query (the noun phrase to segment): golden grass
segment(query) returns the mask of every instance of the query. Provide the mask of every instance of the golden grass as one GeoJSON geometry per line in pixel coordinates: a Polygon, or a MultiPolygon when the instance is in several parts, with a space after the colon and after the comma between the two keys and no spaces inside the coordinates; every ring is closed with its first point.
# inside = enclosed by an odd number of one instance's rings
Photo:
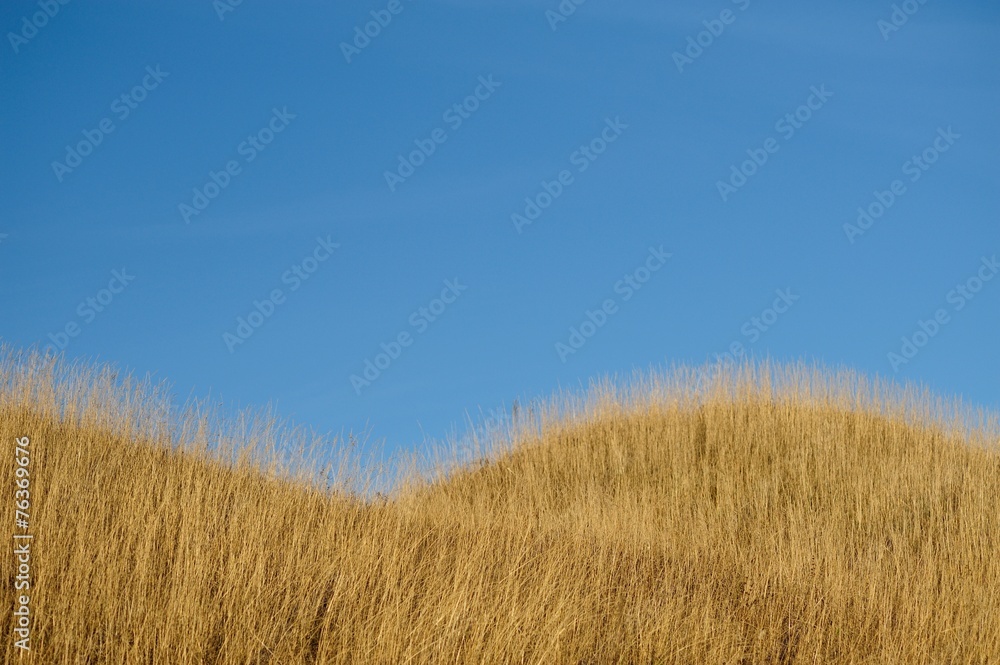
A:
{"type": "MultiPolygon", "coordinates": [[[[170,415],[168,398],[147,386],[116,380],[109,368],[67,367],[9,350],[0,355],[0,440],[9,451],[0,467],[0,495],[13,496],[13,439],[32,437],[32,652],[23,658],[14,647],[9,609],[0,618],[5,661],[32,663],[990,663],[1000,658],[1000,470],[996,419],[913,389],[872,382],[849,372],[767,365],[671,371],[626,382],[596,384],[586,395],[556,397],[474,444],[478,461],[448,467],[448,457],[412,462],[388,499],[368,500],[342,490],[329,494],[300,474],[272,464],[277,442],[292,435],[266,421],[221,424],[196,408],[170,415]]],[[[0,558],[4,608],[13,608],[13,557],[0,558]]],[[[294,434],[305,455],[316,441],[301,432],[294,434]]],[[[1,535],[11,544],[13,505],[1,535]]],[[[341,483],[358,468],[342,464],[341,483]]]]}

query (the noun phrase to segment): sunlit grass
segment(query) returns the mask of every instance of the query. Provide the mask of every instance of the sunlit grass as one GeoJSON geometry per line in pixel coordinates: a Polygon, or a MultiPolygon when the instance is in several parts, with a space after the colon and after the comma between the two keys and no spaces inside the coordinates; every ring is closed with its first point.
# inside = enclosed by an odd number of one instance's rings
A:
{"type": "MultiPolygon", "coordinates": [[[[519,417],[464,445],[403,466],[396,491],[380,501],[344,491],[327,493],[310,465],[269,464],[278,453],[312,459],[325,442],[277,427],[268,418],[220,421],[214,412],[171,409],[167,396],[101,368],[67,367],[7,350],[0,359],[0,441],[12,451],[0,468],[0,495],[13,496],[13,439],[28,435],[32,442],[32,653],[24,658],[14,649],[10,610],[0,618],[7,662],[213,663],[402,662],[562,663],[994,662],[1000,651],[1000,468],[996,419],[914,389],[881,384],[845,371],[774,365],[680,369],[595,386],[522,409],[519,417]]],[[[358,465],[345,457],[333,470],[343,486],[357,487],[358,465]]],[[[13,607],[13,558],[0,559],[6,609],[13,607]]],[[[13,519],[5,519],[5,538],[12,543],[13,519]]]]}

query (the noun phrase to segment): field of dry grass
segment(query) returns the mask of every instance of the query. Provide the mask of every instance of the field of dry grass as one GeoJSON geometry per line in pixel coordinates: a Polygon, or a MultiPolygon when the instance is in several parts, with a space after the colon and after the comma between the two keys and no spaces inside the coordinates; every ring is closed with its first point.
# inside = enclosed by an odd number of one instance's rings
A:
{"type": "Polygon", "coordinates": [[[15,439],[30,436],[31,652],[22,655],[14,645],[15,558],[0,557],[4,612],[0,622],[5,663],[991,663],[1000,657],[1000,467],[996,418],[914,389],[872,382],[852,373],[798,365],[684,369],[594,385],[585,394],[556,396],[463,447],[403,465],[392,494],[372,500],[345,490],[357,486],[356,461],[336,462],[342,488],[329,492],[305,473],[274,462],[281,444],[294,443],[286,458],[327,459],[322,442],[261,420],[219,420],[199,407],[171,411],[168,395],[117,376],[112,369],[62,366],[7,349],[0,356],[0,439],[7,451],[0,466],[4,542],[14,543],[15,439]]]}

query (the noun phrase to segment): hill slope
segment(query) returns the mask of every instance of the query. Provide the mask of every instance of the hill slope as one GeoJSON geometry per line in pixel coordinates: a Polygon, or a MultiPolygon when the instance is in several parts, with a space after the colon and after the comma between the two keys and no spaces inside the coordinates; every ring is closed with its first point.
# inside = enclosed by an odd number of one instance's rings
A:
{"type": "MultiPolygon", "coordinates": [[[[22,662],[302,663],[307,662],[648,662],[990,662],[1000,650],[1000,458],[979,437],[846,401],[775,392],[759,381],[743,392],[691,400],[603,400],[583,418],[542,417],[538,432],[523,431],[490,462],[406,484],[388,500],[365,501],[259,471],[247,462],[225,465],[198,448],[170,445],[130,423],[101,417],[101,399],[56,410],[60,388],[27,391],[6,380],[0,410],[0,441],[31,437],[32,651],[22,662]]],[[[1,560],[5,607],[14,608],[14,560],[1,560]]],[[[17,657],[9,610],[0,619],[6,661],[17,657]]],[[[0,464],[0,487],[14,489],[14,464],[0,464]]],[[[36,372],[30,382],[52,381],[36,372]]]]}

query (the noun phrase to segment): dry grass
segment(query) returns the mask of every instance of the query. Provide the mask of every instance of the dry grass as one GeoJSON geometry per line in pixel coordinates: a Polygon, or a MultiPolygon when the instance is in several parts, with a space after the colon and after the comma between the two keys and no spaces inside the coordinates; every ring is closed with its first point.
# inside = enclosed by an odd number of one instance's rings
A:
{"type": "MultiPolygon", "coordinates": [[[[477,443],[482,461],[449,469],[444,458],[406,476],[388,500],[366,501],[342,491],[332,495],[275,467],[258,470],[287,431],[248,421],[220,428],[213,415],[192,410],[169,415],[167,398],[144,386],[115,380],[109,369],[66,368],[9,350],[0,355],[0,440],[11,452],[0,466],[0,494],[13,494],[13,441],[21,435],[32,438],[32,652],[19,662],[112,663],[466,663],[989,663],[1000,655],[1000,474],[995,419],[915,390],[882,385],[852,374],[799,366],[718,368],[704,375],[683,369],[614,385],[602,382],[581,398],[562,395],[477,443]]],[[[5,608],[13,608],[13,557],[0,559],[5,608]]],[[[17,659],[9,609],[0,621],[6,663],[17,659]]],[[[11,519],[1,535],[11,544],[11,519]]]]}

